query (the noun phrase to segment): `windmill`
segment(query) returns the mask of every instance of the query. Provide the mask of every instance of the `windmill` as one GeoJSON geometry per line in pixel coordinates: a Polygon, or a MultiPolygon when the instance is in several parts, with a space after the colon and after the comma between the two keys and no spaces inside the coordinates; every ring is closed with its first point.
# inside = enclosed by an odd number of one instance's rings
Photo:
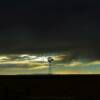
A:
{"type": "Polygon", "coordinates": [[[52,62],[55,60],[51,57],[48,57],[48,70],[49,74],[51,74],[51,70],[52,62]]]}

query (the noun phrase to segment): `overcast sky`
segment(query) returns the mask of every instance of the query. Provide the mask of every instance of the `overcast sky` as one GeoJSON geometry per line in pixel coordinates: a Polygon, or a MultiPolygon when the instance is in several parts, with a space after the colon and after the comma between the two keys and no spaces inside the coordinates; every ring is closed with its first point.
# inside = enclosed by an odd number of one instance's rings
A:
{"type": "Polygon", "coordinates": [[[42,74],[48,73],[48,65],[47,60],[46,62],[48,56],[51,56],[55,59],[53,65],[52,73],[57,74],[100,74],[100,0],[1,0],[0,3],[0,75],[8,75],[25,74],[29,74],[44,73],[42,74]],[[26,55],[26,57],[22,57],[26,55]]]}
{"type": "Polygon", "coordinates": [[[2,0],[4,1],[0,1],[0,53],[14,53],[18,52],[19,53],[28,52],[32,52],[35,50],[39,50],[37,51],[43,50],[47,50],[49,51],[50,49],[54,50],[58,50],[65,49],[63,50],[70,49],[77,49],[81,51],[85,49],[85,51],[90,50],[96,53],[100,50],[99,42],[100,42],[99,36],[100,28],[100,23],[99,25],[100,20],[99,16],[100,6],[99,8],[100,1],[98,0],[33,0],[35,1],[27,0],[13,0],[7,1],[9,0],[2,0]]]}

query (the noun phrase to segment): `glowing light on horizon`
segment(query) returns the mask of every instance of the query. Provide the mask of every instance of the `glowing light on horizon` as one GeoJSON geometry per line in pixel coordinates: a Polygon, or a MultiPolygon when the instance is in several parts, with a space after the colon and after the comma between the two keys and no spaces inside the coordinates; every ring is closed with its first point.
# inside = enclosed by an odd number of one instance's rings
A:
{"type": "Polygon", "coordinates": [[[14,55],[15,54],[11,55],[0,55],[0,68],[3,70],[0,70],[0,75],[3,74],[3,71],[6,75],[6,73],[9,74],[12,72],[14,75],[14,72],[18,73],[22,73],[24,74],[23,70],[24,71],[27,71],[24,73],[36,73],[34,72],[39,73],[46,73],[46,72],[48,69],[48,59],[46,58],[51,57],[54,59],[54,63],[51,64],[53,64],[52,71],[53,74],[87,74],[100,73],[99,71],[100,69],[100,60],[90,61],[86,59],[86,61],[79,59],[75,59],[68,62],[67,59],[68,55],[62,54],[55,54],[53,55],[49,54],[45,54],[45,57],[43,54],[43,56],[31,54],[24,54],[16,55],[18,54],[14,55]]]}

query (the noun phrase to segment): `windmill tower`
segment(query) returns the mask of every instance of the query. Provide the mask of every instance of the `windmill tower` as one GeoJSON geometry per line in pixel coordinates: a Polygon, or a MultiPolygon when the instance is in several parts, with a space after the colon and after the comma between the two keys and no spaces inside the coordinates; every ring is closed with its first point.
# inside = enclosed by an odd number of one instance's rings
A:
{"type": "Polygon", "coordinates": [[[52,70],[51,71],[52,63],[54,60],[52,57],[48,57],[48,73],[51,74],[51,72],[52,70]]]}

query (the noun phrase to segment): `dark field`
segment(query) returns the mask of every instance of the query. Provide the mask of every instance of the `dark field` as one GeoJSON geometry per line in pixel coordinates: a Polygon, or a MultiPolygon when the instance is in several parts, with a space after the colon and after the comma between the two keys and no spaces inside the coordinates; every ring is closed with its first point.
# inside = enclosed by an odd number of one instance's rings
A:
{"type": "Polygon", "coordinates": [[[75,100],[79,99],[90,100],[95,100],[98,95],[99,97],[99,92],[100,88],[99,83],[100,85],[100,75],[69,75],[65,76],[57,75],[27,75],[23,76],[19,75],[21,76],[0,76],[0,97],[1,97],[7,100],[7,99],[11,99],[20,100],[18,99],[25,100],[45,100],[49,99],[54,100],[75,100]]]}

